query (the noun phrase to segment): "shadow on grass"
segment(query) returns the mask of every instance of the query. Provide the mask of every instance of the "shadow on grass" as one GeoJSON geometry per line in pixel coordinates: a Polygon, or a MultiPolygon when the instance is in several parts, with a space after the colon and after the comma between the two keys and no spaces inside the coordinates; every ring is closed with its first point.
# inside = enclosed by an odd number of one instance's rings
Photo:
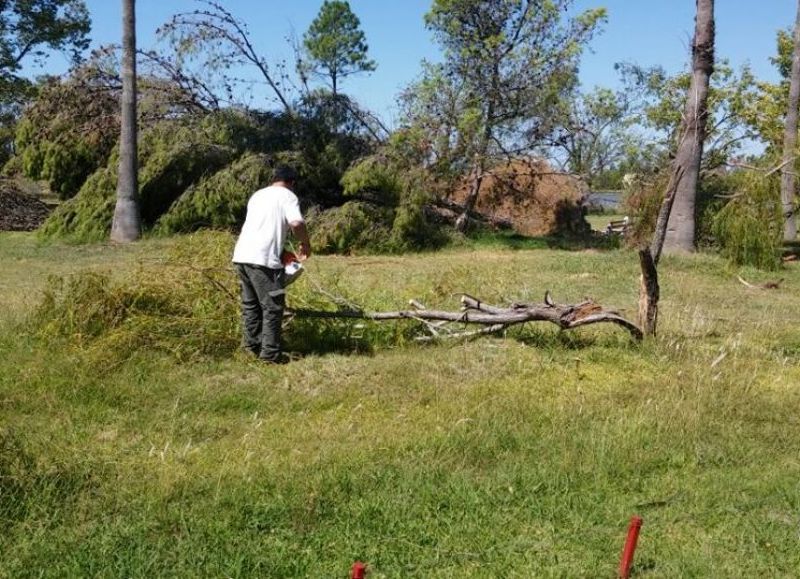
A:
{"type": "Polygon", "coordinates": [[[593,233],[578,236],[577,235],[539,236],[532,237],[521,235],[516,232],[485,232],[477,233],[468,237],[468,242],[476,248],[500,248],[516,250],[549,249],[555,249],[569,251],[581,251],[589,249],[603,251],[619,249],[621,245],[621,239],[617,236],[609,236],[593,233]]]}
{"type": "Polygon", "coordinates": [[[388,347],[397,341],[395,324],[379,324],[350,320],[295,318],[287,328],[284,334],[285,349],[293,354],[321,356],[334,354],[370,356],[383,347],[388,347]]]}
{"type": "MultiPolygon", "coordinates": [[[[368,322],[348,328],[340,323],[333,327],[328,324],[322,324],[317,326],[307,323],[287,331],[285,338],[286,350],[299,357],[337,355],[371,357],[384,350],[389,350],[405,344],[412,348],[428,346],[464,343],[459,340],[446,340],[420,343],[414,339],[424,334],[421,328],[410,324],[372,323],[368,322]]],[[[626,334],[605,334],[565,331],[546,326],[542,327],[526,326],[509,329],[505,334],[473,338],[477,340],[496,340],[514,342],[543,351],[579,351],[601,346],[610,346],[623,349],[627,345],[633,345],[626,334]]]]}
{"type": "Polygon", "coordinates": [[[35,456],[31,455],[20,437],[8,429],[0,429],[0,481],[2,481],[0,496],[0,518],[11,526],[27,521],[30,523],[34,521],[47,525],[53,524],[73,507],[79,493],[88,488],[91,478],[87,472],[77,472],[62,466],[51,466],[44,470],[35,456]]]}
{"type": "Polygon", "coordinates": [[[626,351],[630,348],[637,349],[641,346],[640,342],[633,340],[628,332],[619,328],[606,327],[601,331],[598,326],[596,331],[587,329],[567,330],[562,330],[549,324],[527,324],[521,327],[509,330],[505,338],[542,351],[560,351],[565,352],[585,350],[596,348],[612,348],[618,352],[626,351]]]}

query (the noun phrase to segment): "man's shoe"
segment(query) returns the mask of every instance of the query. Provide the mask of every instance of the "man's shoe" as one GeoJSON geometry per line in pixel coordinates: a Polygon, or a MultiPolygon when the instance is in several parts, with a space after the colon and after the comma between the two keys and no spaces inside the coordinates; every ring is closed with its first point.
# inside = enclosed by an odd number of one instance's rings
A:
{"type": "Polygon", "coordinates": [[[282,365],[287,364],[291,361],[290,357],[282,352],[280,355],[274,358],[260,358],[260,360],[268,364],[282,365]]]}

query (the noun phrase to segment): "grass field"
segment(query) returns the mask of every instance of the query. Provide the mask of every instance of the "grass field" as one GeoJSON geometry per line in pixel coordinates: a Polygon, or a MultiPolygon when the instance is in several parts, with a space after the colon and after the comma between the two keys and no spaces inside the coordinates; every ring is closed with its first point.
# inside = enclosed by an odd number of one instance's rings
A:
{"type": "Polygon", "coordinates": [[[586,216],[586,219],[591,226],[592,230],[602,232],[611,221],[616,221],[621,220],[625,217],[625,213],[605,213],[601,214],[591,214],[586,216]]]}
{"type": "MultiPolygon", "coordinates": [[[[451,344],[384,343],[369,351],[310,352],[286,367],[262,366],[241,355],[197,356],[181,361],[167,352],[142,346],[114,364],[99,364],[79,346],[35,333],[30,316],[51,276],[101,270],[129,284],[144,277],[158,278],[162,258],[185,240],[148,240],[132,247],[39,245],[28,234],[0,234],[0,563],[0,577],[175,577],[346,577],[353,560],[368,561],[374,577],[613,577],[629,518],[636,513],[644,518],[634,577],[796,577],[800,567],[800,269],[794,264],[778,275],[787,278],[779,291],[751,291],[735,280],[737,273],[753,283],[774,277],[754,270],[734,271],[716,257],[705,255],[662,259],[662,304],[659,339],[638,346],[617,328],[594,327],[564,334],[551,327],[530,326],[501,337],[451,344]]],[[[430,306],[453,307],[463,290],[498,303],[539,300],[548,288],[559,302],[577,301],[588,295],[633,317],[637,292],[636,254],[621,250],[571,251],[485,239],[462,248],[414,256],[314,257],[288,300],[314,283],[339,289],[374,307],[401,307],[412,297],[430,306]]]]}

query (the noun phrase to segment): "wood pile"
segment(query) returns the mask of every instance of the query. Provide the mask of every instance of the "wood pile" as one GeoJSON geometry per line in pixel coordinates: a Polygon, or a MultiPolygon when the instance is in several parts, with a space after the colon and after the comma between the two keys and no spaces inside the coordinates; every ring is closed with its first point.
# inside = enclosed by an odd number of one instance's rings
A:
{"type": "Polygon", "coordinates": [[[37,229],[44,221],[50,213],[50,208],[40,200],[19,190],[13,183],[6,181],[0,181],[0,231],[31,231],[37,229]]]}

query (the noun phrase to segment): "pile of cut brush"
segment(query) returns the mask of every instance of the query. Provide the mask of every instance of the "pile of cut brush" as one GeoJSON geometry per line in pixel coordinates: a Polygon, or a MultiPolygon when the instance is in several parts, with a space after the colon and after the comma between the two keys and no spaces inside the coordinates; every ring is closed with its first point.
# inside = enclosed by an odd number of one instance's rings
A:
{"type": "Polygon", "coordinates": [[[38,199],[21,191],[11,182],[3,180],[0,183],[0,231],[31,231],[36,229],[42,224],[49,214],[50,210],[47,205],[38,199]]]}

